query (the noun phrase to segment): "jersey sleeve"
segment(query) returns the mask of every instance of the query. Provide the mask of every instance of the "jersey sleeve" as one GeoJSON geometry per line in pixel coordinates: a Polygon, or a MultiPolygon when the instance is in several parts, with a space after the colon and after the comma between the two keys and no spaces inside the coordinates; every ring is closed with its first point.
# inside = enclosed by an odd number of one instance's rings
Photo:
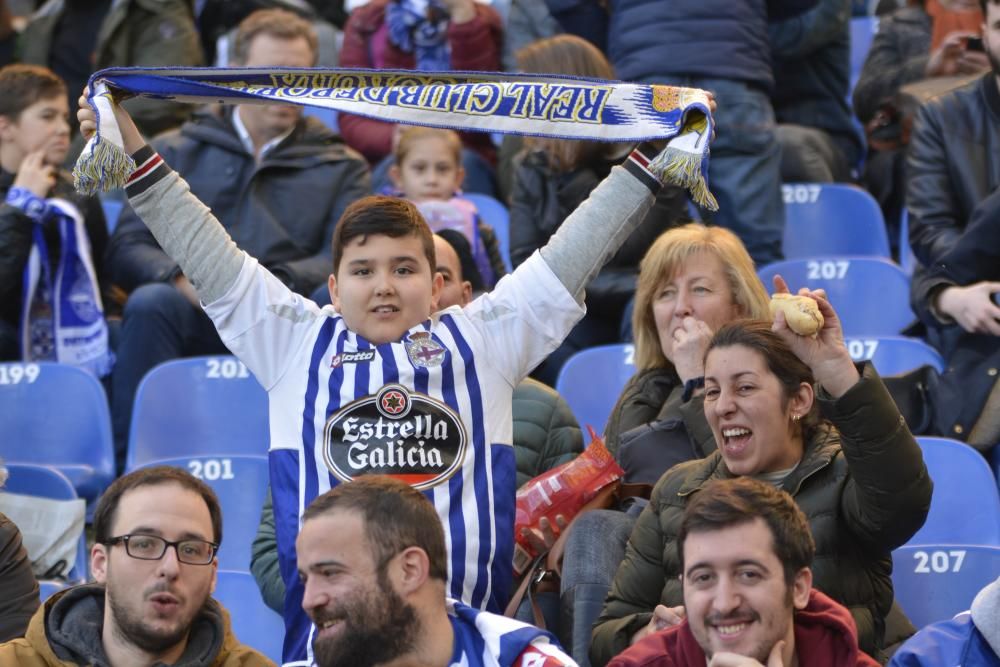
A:
{"type": "Polygon", "coordinates": [[[512,273],[500,280],[494,290],[477,298],[464,309],[473,326],[479,331],[489,355],[488,359],[513,387],[561,344],[571,329],[585,315],[585,309],[569,292],[537,251],[512,273]]]}
{"type": "Polygon", "coordinates": [[[326,316],[315,303],[293,292],[249,255],[245,255],[243,265],[235,282],[222,297],[205,306],[205,311],[213,321],[223,342],[248,368],[267,391],[273,388],[281,378],[290,361],[307,342],[318,321],[326,316]]]}

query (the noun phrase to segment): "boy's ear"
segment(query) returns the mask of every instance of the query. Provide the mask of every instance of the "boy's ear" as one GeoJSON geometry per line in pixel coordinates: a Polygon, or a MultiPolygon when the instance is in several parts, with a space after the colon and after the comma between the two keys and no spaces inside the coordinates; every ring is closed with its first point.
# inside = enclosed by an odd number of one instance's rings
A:
{"type": "Polygon", "coordinates": [[[396,190],[402,191],[401,172],[398,165],[394,163],[390,167],[388,173],[391,182],[396,190]]]}
{"type": "Polygon", "coordinates": [[[8,140],[8,137],[4,136],[13,128],[17,125],[9,116],[4,115],[0,115],[0,140],[8,140]]]}
{"type": "Polygon", "coordinates": [[[443,288],[444,281],[443,277],[438,271],[433,272],[432,285],[431,315],[439,310],[439,301],[441,292],[443,288]]]}
{"type": "Polygon", "coordinates": [[[335,275],[331,273],[328,279],[328,288],[332,304],[337,311],[340,312],[340,305],[337,287],[337,283],[335,275]]]}

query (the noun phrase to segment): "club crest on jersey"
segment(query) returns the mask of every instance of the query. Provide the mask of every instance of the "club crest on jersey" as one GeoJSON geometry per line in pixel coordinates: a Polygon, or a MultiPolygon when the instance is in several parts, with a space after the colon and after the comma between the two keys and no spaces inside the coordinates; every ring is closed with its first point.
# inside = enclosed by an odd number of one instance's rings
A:
{"type": "Polygon", "coordinates": [[[361,350],[351,353],[345,352],[335,355],[331,360],[330,368],[337,368],[344,364],[353,363],[367,363],[372,361],[375,356],[375,350],[361,350]]]}
{"type": "Polygon", "coordinates": [[[417,332],[409,335],[405,344],[408,357],[414,366],[427,368],[440,366],[444,361],[446,354],[445,348],[433,338],[429,332],[417,332]]]}
{"type": "Polygon", "coordinates": [[[345,482],[366,474],[385,474],[401,480],[420,490],[431,488],[448,480],[460,469],[466,454],[468,439],[464,425],[458,415],[446,403],[396,384],[390,384],[381,388],[375,395],[366,397],[347,405],[329,418],[324,429],[324,460],[333,475],[345,482]]]}

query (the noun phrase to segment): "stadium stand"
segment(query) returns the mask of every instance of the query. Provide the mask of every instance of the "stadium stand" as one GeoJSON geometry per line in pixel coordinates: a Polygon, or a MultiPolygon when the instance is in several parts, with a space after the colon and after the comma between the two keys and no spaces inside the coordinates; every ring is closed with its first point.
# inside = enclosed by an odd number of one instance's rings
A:
{"type": "Polygon", "coordinates": [[[39,584],[40,600],[43,604],[51,595],[64,589],[67,585],[62,582],[53,580],[42,580],[38,582],[39,584]]]}
{"type": "Polygon", "coordinates": [[[513,270],[510,258],[510,232],[509,213],[505,205],[489,195],[471,192],[464,192],[463,197],[475,205],[482,220],[493,227],[504,263],[508,270],[513,270]]]}
{"type": "Polygon", "coordinates": [[[837,184],[800,183],[783,185],[786,219],[783,237],[783,250],[786,260],[828,255],[868,255],[891,258],[889,239],[879,204],[868,192],[853,186],[837,184]]]}
{"type": "Polygon", "coordinates": [[[582,430],[591,425],[597,432],[601,433],[622,389],[635,372],[634,359],[634,346],[630,344],[616,344],[589,348],[576,353],[568,359],[561,369],[556,382],[556,390],[569,404],[582,430]]]}
{"type": "Polygon", "coordinates": [[[924,365],[930,365],[939,372],[943,372],[945,367],[944,360],[934,348],[918,339],[899,336],[884,336],[867,338],[847,338],[845,342],[853,360],[858,361],[871,360],[878,373],[883,376],[904,373],[924,365]]]}
{"type": "Polygon", "coordinates": [[[267,607],[263,601],[256,583],[250,573],[220,569],[217,573],[217,580],[213,597],[226,608],[230,615],[233,632],[240,641],[259,651],[281,665],[281,652],[284,635],[284,623],[282,617],[267,607]]]}
{"type": "Polygon", "coordinates": [[[871,16],[851,18],[850,27],[850,87],[852,91],[860,75],[862,68],[872,44],[875,35],[878,30],[878,18],[871,16]]]}
{"type": "Polygon", "coordinates": [[[893,552],[893,582],[897,600],[911,621],[919,628],[934,622],[948,619],[969,608],[977,593],[995,579],[1000,569],[1000,547],[988,545],[940,544],[927,544],[918,546],[903,546],[893,552]]]}

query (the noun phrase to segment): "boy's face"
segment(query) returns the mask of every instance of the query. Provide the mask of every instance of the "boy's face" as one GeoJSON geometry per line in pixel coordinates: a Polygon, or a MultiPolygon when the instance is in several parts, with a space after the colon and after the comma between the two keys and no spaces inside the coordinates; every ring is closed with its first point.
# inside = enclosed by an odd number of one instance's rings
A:
{"type": "Polygon", "coordinates": [[[442,282],[441,276],[433,272],[425,254],[421,239],[415,235],[394,238],[380,234],[354,238],[345,245],[337,274],[329,277],[329,288],[333,305],[344,319],[349,328],[376,345],[399,340],[406,331],[428,318],[437,308],[442,282]]]}
{"type": "Polygon", "coordinates": [[[448,142],[444,138],[429,136],[412,142],[402,163],[391,167],[390,176],[395,186],[407,198],[414,201],[451,199],[460,187],[464,178],[464,170],[457,161],[448,142]]]}
{"type": "Polygon", "coordinates": [[[29,154],[38,151],[44,151],[45,163],[56,166],[62,164],[68,152],[70,143],[70,127],[68,123],[69,112],[68,101],[65,95],[40,99],[23,110],[16,122],[7,116],[0,116],[0,141],[17,164],[29,154]]]}

